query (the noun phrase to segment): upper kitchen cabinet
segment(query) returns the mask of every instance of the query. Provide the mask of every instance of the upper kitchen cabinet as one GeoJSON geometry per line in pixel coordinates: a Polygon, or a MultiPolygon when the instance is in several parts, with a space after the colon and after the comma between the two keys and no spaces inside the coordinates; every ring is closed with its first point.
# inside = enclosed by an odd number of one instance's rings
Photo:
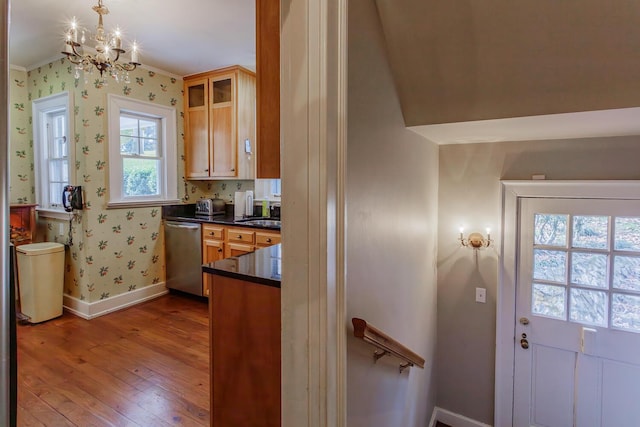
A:
{"type": "Polygon", "coordinates": [[[235,66],[187,77],[184,81],[185,113],[185,154],[187,179],[255,179],[255,158],[254,154],[256,143],[256,78],[254,73],[239,66],[235,66]]]}
{"type": "Polygon", "coordinates": [[[256,0],[256,62],[257,84],[257,174],[257,178],[280,178],[280,0],[256,0]]]}

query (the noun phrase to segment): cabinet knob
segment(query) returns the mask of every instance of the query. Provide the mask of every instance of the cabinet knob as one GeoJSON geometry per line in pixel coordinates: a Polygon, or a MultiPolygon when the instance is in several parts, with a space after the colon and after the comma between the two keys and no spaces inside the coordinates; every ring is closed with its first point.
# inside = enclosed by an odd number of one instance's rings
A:
{"type": "Polygon", "coordinates": [[[242,239],[242,235],[238,234],[240,235],[237,235],[238,240],[239,239],[242,239]]]}
{"type": "Polygon", "coordinates": [[[267,240],[267,243],[271,243],[272,241],[272,239],[271,238],[267,238],[266,242],[267,240]]]}
{"type": "Polygon", "coordinates": [[[218,252],[222,252],[222,248],[218,248],[218,252]]]}
{"type": "Polygon", "coordinates": [[[212,231],[208,233],[210,234],[208,235],[214,236],[215,234],[216,233],[212,231]]]}
{"type": "Polygon", "coordinates": [[[235,168],[231,168],[230,170],[231,172],[235,172],[235,168]]]}
{"type": "Polygon", "coordinates": [[[208,168],[203,171],[208,172],[209,172],[209,169],[208,168]]]}

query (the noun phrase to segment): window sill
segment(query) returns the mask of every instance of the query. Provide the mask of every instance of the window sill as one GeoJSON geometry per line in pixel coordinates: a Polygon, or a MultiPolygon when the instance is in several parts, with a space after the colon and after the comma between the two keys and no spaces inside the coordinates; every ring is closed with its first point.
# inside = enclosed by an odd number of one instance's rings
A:
{"type": "Polygon", "coordinates": [[[62,210],[58,210],[42,208],[36,208],[39,217],[56,219],[63,220],[69,220],[73,218],[75,214],[73,212],[69,212],[62,210]]]}
{"type": "Polygon", "coordinates": [[[182,201],[179,199],[171,199],[167,200],[143,201],[129,201],[109,202],[107,205],[107,209],[115,209],[134,208],[155,207],[159,206],[168,205],[178,204],[182,201]]]}

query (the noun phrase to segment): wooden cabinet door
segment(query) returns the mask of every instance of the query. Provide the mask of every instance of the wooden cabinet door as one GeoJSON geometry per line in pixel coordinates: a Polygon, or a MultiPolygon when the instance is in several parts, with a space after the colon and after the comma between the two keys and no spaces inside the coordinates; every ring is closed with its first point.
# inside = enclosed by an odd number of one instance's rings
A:
{"type": "Polygon", "coordinates": [[[219,260],[224,259],[224,242],[215,240],[203,240],[203,251],[204,263],[214,262],[219,260]]]}
{"type": "Polygon", "coordinates": [[[241,68],[237,74],[236,86],[237,90],[236,107],[237,116],[236,123],[237,151],[237,179],[255,179],[256,151],[256,78],[254,74],[248,72],[241,68]]]}
{"type": "MultiPolygon", "coordinates": [[[[203,263],[208,263],[213,262],[224,259],[225,257],[224,249],[225,245],[223,241],[217,240],[212,240],[204,239],[203,242],[203,263]]],[[[211,275],[209,274],[203,273],[203,295],[208,297],[211,287],[211,275]]]]}
{"type": "Polygon", "coordinates": [[[209,97],[208,78],[185,82],[184,98],[185,118],[184,116],[185,146],[185,173],[187,178],[204,178],[209,177],[210,173],[209,162],[209,138],[208,101],[209,97]]]}
{"type": "Polygon", "coordinates": [[[211,78],[209,83],[210,91],[210,130],[211,146],[209,162],[212,166],[211,177],[233,177],[237,176],[236,154],[237,150],[236,123],[236,74],[227,74],[211,78]]]}

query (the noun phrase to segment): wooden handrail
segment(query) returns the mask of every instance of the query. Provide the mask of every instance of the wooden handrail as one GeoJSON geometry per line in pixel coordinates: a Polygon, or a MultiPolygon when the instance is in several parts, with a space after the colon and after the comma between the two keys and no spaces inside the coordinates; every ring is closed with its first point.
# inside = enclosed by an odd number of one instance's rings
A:
{"type": "Polygon", "coordinates": [[[354,329],[354,336],[362,339],[366,342],[373,345],[383,352],[382,353],[374,352],[374,362],[380,358],[387,355],[394,355],[406,362],[400,365],[400,373],[406,368],[412,366],[417,366],[424,369],[425,359],[420,356],[408,348],[376,328],[369,324],[365,320],[358,318],[352,318],[352,322],[354,329]]]}

